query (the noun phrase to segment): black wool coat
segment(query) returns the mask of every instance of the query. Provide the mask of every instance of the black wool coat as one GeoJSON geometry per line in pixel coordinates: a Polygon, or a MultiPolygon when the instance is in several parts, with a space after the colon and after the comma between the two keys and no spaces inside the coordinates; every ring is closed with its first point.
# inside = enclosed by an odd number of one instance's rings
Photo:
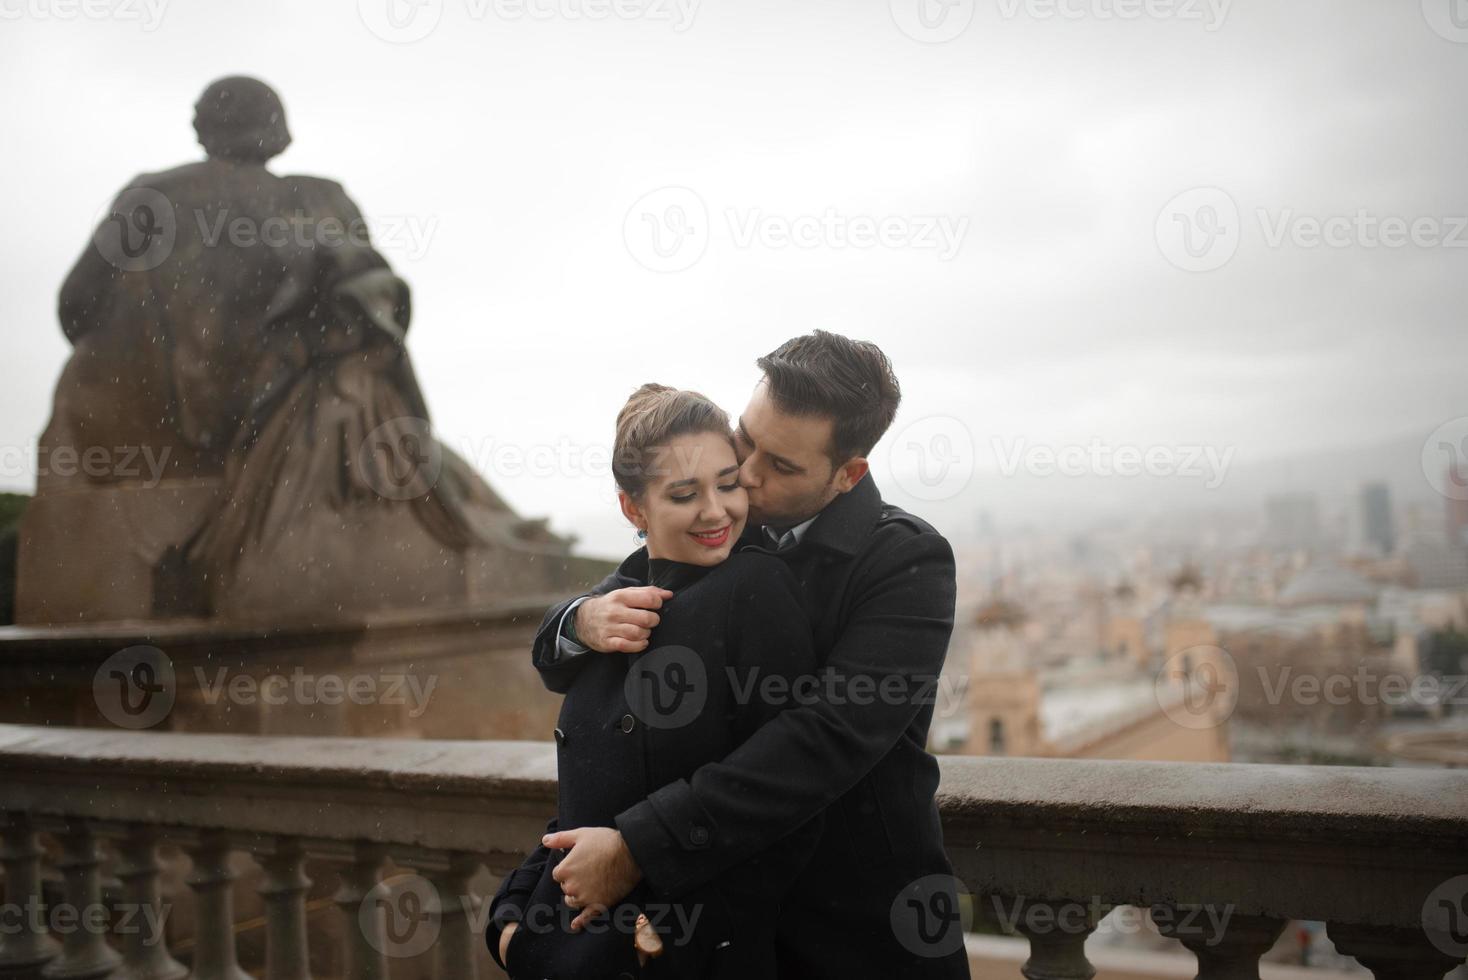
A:
{"type": "MultiPolygon", "coordinates": [[[[648,558],[645,547],[627,558],[617,571],[622,582],[660,585],[673,590],[647,650],[639,654],[588,654],[565,693],[556,731],[559,791],[557,818],[547,828],[614,827],[617,815],[663,786],[692,777],[700,767],[725,757],[790,703],[780,693],[816,669],[811,631],[793,574],[777,557],[756,553],[737,554],[715,567],[648,558]]],[[[486,937],[498,960],[499,931],[509,920],[521,923],[508,948],[505,966],[513,977],[556,978],[622,977],[773,977],[778,902],[819,839],[820,815],[789,834],[674,896],[648,881],[590,929],[573,935],[564,928],[572,916],[551,873],[565,854],[540,847],[499,887],[486,937]],[[637,966],[630,926],[641,910],[661,932],[666,953],[642,971],[637,966]]],[[[689,842],[709,839],[717,831],[711,824],[686,827],[689,842]]]]}

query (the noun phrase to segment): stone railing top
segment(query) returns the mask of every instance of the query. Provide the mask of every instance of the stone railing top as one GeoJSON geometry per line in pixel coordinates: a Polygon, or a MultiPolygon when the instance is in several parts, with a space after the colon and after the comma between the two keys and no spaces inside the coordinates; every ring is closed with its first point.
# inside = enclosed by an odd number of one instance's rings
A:
{"type": "MultiPolygon", "coordinates": [[[[1377,836],[1453,839],[1468,839],[1468,772],[1453,770],[1001,758],[941,757],[940,805],[946,824],[1103,824],[1112,828],[1311,838],[1337,833],[1362,843],[1377,836]]],[[[33,774],[83,785],[128,776],[184,783],[194,780],[375,793],[416,796],[432,807],[432,795],[550,801],[555,795],[554,747],[549,743],[155,733],[0,724],[0,772],[11,785],[33,774]]]]}
{"type": "Polygon", "coordinates": [[[1422,769],[1011,758],[947,758],[940,760],[944,771],[939,800],[946,824],[1006,820],[1063,824],[1102,823],[1115,827],[1311,839],[1342,834],[1361,844],[1379,836],[1399,841],[1402,836],[1468,841],[1468,771],[1422,769]]]}

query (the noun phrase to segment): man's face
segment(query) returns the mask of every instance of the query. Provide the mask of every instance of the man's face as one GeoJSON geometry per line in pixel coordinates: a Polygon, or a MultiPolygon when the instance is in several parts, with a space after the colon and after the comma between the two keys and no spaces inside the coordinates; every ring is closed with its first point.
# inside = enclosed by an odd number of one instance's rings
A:
{"type": "Polygon", "coordinates": [[[761,524],[795,525],[820,512],[836,495],[846,489],[843,470],[834,469],[827,451],[833,434],[833,419],[790,415],[779,410],[769,396],[767,384],[762,380],[757,386],[736,427],[736,449],[740,462],[740,482],[748,490],[750,522],[761,524]]]}

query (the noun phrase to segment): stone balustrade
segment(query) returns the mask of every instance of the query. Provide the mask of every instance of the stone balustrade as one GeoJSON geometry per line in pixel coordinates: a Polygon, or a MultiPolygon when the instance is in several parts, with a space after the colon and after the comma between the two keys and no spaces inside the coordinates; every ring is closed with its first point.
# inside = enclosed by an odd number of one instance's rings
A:
{"type": "MultiPolygon", "coordinates": [[[[538,839],[555,800],[553,747],[542,743],[173,734],[0,725],[0,812],[7,921],[0,933],[0,974],[54,978],[244,978],[236,946],[235,885],[242,853],[252,858],[264,911],[264,977],[303,980],[312,976],[309,951],[322,937],[307,927],[308,860],[335,870],[342,976],[386,979],[395,958],[426,957],[434,977],[473,978],[483,958],[481,894],[538,839]],[[135,920],[161,914],[159,846],[166,841],[188,852],[193,936],[185,968],[157,931],[123,927],[105,900],[103,883],[115,880],[135,920]],[[94,927],[56,930],[54,917],[18,913],[39,906],[46,861],[61,875],[62,905],[94,927]],[[405,909],[424,929],[404,931],[397,920],[405,909]]],[[[1334,944],[1383,979],[1439,978],[1468,953],[1468,773],[1457,771],[944,757],[940,805],[955,873],[981,919],[1001,918],[1030,941],[1029,980],[1082,980],[1093,975],[1083,943],[1109,907],[1128,905],[1149,909],[1160,930],[1196,953],[1201,980],[1258,977],[1258,961],[1292,918],[1325,921],[1334,944]]]]}

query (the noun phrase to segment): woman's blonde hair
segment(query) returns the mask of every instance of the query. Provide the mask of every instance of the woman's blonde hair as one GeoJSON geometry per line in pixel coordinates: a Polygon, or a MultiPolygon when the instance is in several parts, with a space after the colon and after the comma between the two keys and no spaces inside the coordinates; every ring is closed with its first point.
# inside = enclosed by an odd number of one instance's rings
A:
{"type": "Polygon", "coordinates": [[[657,450],[678,436],[709,433],[719,434],[733,441],[728,414],[702,394],[649,382],[639,387],[629,398],[617,416],[612,468],[617,487],[635,499],[641,498],[647,488],[657,450]]]}

